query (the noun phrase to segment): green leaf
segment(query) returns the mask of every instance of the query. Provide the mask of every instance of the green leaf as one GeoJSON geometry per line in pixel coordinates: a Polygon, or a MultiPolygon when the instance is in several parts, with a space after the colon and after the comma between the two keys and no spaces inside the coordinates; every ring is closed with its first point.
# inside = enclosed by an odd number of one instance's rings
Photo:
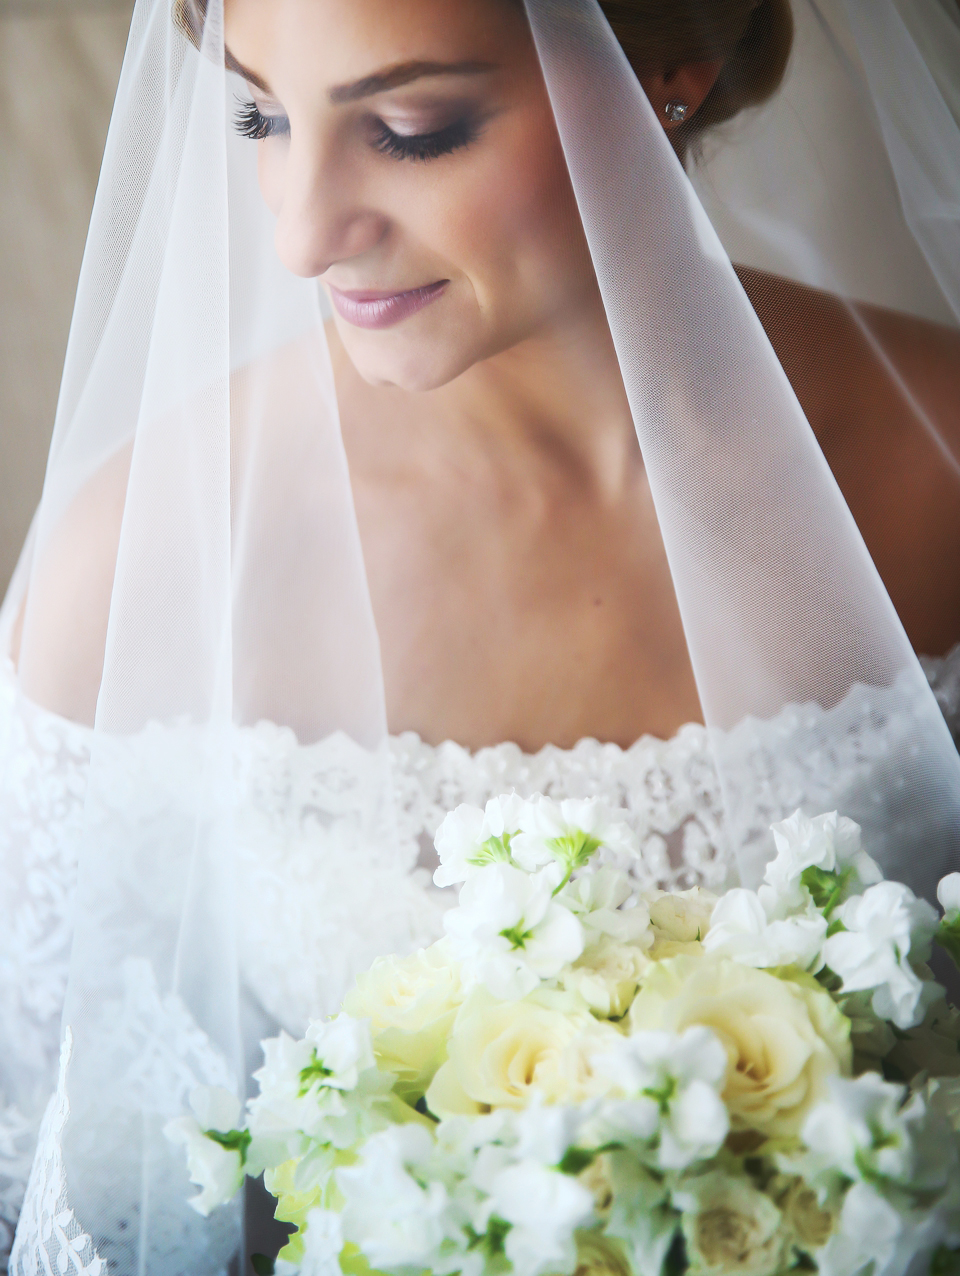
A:
{"type": "Polygon", "coordinates": [[[299,1075],[300,1081],[299,1097],[304,1097],[316,1082],[323,1082],[334,1073],[319,1058],[314,1047],[311,1063],[302,1069],[299,1075]]]}
{"type": "Polygon", "coordinates": [[[956,966],[960,969],[960,913],[951,920],[945,917],[941,921],[935,936],[936,941],[947,953],[956,966]]]}
{"type": "Polygon", "coordinates": [[[240,1152],[241,1164],[246,1163],[246,1154],[252,1140],[251,1132],[246,1129],[236,1129],[224,1132],[212,1129],[203,1131],[206,1137],[228,1150],[240,1152]]]}
{"type": "Polygon", "coordinates": [[[261,1253],[255,1253],[251,1255],[251,1265],[257,1276],[274,1276],[275,1270],[275,1260],[261,1253]]]}
{"type": "Polygon", "coordinates": [[[569,1147],[556,1167],[562,1172],[571,1175],[577,1175],[590,1166],[598,1154],[596,1150],[584,1149],[576,1147],[569,1147]]]}
{"type": "Polygon", "coordinates": [[[846,887],[852,878],[854,870],[850,868],[845,869],[840,873],[824,870],[816,866],[810,866],[801,873],[801,884],[807,888],[816,906],[828,917],[839,902],[846,887]]]}
{"type": "Polygon", "coordinates": [[[948,1248],[945,1244],[936,1249],[931,1257],[929,1272],[929,1276],[960,1276],[960,1250],[948,1248]]]}

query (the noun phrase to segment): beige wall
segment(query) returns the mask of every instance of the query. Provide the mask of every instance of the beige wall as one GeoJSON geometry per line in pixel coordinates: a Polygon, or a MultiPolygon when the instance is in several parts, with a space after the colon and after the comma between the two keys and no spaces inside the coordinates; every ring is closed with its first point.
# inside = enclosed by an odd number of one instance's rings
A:
{"type": "Polygon", "coordinates": [[[130,0],[0,0],[0,594],[4,591],[40,493],[79,266],[129,20],[130,0]]]}

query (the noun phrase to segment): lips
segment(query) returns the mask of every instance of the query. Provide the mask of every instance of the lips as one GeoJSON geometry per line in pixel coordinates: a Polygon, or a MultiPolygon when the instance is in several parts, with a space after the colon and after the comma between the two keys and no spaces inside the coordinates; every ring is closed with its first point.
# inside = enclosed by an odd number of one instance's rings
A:
{"type": "Polygon", "coordinates": [[[367,329],[383,329],[397,325],[440,297],[447,287],[449,280],[441,280],[424,286],[399,292],[343,291],[329,284],[332,304],[342,319],[356,327],[367,329]]]}

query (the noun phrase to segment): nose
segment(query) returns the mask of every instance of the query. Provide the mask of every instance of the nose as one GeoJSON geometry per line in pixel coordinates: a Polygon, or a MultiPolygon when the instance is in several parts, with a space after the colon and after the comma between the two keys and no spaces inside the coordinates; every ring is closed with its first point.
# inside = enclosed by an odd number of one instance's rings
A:
{"type": "Polygon", "coordinates": [[[280,160],[280,171],[261,175],[267,178],[274,198],[267,201],[277,210],[276,249],[282,264],[294,274],[310,278],[323,275],[334,263],[358,256],[376,246],[388,232],[388,218],[362,202],[357,177],[346,164],[338,164],[333,157],[325,157],[319,146],[311,146],[309,137],[299,141],[293,136],[283,157],[277,156],[269,164],[280,160]]]}

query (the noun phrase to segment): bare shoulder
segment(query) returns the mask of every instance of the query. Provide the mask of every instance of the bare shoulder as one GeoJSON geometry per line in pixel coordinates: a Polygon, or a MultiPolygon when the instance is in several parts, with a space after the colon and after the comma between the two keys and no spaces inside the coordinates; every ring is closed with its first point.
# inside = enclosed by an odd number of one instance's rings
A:
{"type": "Polygon", "coordinates": [[[47,534],[38,552],[13,651],[26,694],[39,705],[84,725],[93,723],[102,674],[108,621],[130,462],[130,447],[121,449],[93,474],[70,503],[57,525],[47,534]]]}

